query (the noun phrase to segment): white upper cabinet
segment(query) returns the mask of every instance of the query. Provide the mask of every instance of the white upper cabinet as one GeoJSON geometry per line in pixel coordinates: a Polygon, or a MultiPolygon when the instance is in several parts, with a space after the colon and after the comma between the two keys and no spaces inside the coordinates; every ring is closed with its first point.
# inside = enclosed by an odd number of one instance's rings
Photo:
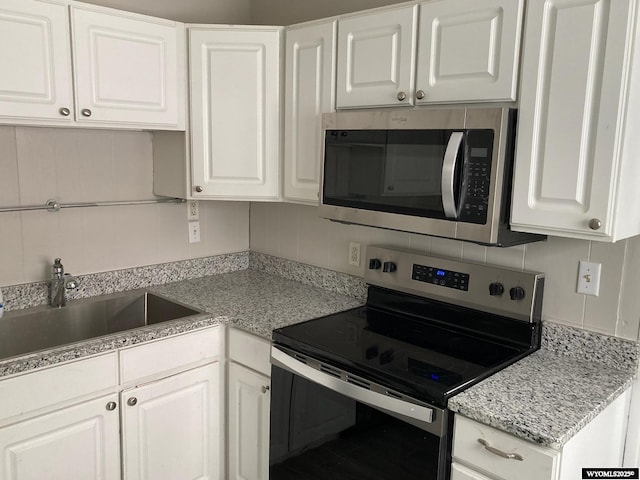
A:
{"type": "Polygon", "coordinates": [[[190,82],[191,102],[191,145],[192,195],[197,198],[248,200],[276,200],[280,198],[280,38],[282,29],[278,27],[201,27],[189,29],[190,82]]]}
{"type": "Polygon", "coordinates": [[[180,104],[182,99],[179,95],[180,69],[185,67],[178,60],[178,34],[185,35],[182,28],[177,29],[175,22],[116,11],[95,11],[90,8],[71,6],[73,33],[74,68],[76,91],[76,117],[79,122],[108,122],[168,126],[179,126],[180,104]]]}
{"type": "Polygon", "coordinates": [[[93,126],[120,128],[140,128],[184,130],[185,78],[184,25],[175,22],[76,2],[24,0],[1,0],[0,5],[0,63],[2,70],[0,77],[0,123],[62,126],[93,126]]]}
{"type": "Polygon", "coordinates": [[[418,54],[416,76],[416,104],[447,102],[516,101],[518,71],[524,0],[438,0],[422,3],[420,8],[418,54]]]}
{"type": "Polygon", "coordinates": [[[433,0],[416,5],[379,9],[339,19],[338,39],[337,108],[390,106],[405,106],[444,103],[460,103],[516,100],[518,70],[523,17],[524,0],[433,0]]]}
{"type": "Polygon", "coordinates": [[[20,0],[3,0],[0,4],[0,64],[2,73],[0,75],[0,122],[5,122],[7,118],[17,117],[33,120],[45,119],[69,123],[73,120],[73,98],[71,74],[71,56],[67,9],[66,5],[50,3],[20,0]]]}
{"type": "Polygon", "coordinates": [[[288,28],[286,34],[285,87],[284,198],[288,201],[317,204],[319,188],[323,146],[322,127],[322,114],[335,111],[335,42],[337,23],[335,19],[324,23],[288,28]]]}
{"type": "Polygon", "coordinates": [[[640,38],[637,34],[638,1],[596,0],[548,0],[528,3],[526,32],[522,70],[521,96],[511,222],[515,230],[586,239],[613,241],[640,233],[640,190],[637,186],[640,170],[637,154],[640,149],[640,78],[640,38]]]}
{"type": "Polygon", "coordinates": [[[338,108],[372,107],[381,106],[408,106],[413,104],[414,74],[417,14],[418,5],[408,5],[398,8],[378,10],[361,13],[340,19],[338,23],[337,105],[338,108]]]}

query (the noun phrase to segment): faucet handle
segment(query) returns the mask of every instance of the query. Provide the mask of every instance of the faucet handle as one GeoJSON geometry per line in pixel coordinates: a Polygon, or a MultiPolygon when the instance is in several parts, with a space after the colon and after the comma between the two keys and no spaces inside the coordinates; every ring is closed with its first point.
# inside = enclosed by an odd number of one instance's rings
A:
{"type": "Polygon", "coordinates": [[[62,264],[61,263],[61,258],[55,258],[54,261],[53,267],[52,269],[54,274],[63,274],[64,270],[64,268],[62,264]]]}
{"type": "Polygon", "coordinates": [[[79,287],[80,283],[80,281],[75,277],[68,273],[64,274],[64,287],[67,289],[75,289],[79,287]]]}

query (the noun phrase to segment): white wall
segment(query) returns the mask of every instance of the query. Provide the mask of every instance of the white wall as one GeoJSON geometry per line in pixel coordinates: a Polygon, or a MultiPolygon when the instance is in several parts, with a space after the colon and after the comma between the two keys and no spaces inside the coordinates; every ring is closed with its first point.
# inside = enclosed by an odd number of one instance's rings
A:
{"type": "Polygon", "coordinates": [[[639,340],[640,316],[640,296],[638,290],[640,283],[640,237],[612,244],[566,239],[555,237],[543,242],[508,248],[484,247],[469,243],[359,226],[338,224],[318,217],[315,207],[287,204],[252,203],[251,208],[250,246],[253,250],[351,274],[362,276],[364,271],[364,261],[358,269],[347,264],[348,245],[350,241],[360,242],[364,251],[365,245],[378,244],[415,249],[427,253],[515,268],[545,272],[546,278],[543,317],[552,321],[633,340],[639,340]],[[596,297],[579,294],[575,292],[579,260],[589,260],[602,263],[602,275],[600,295],[596,297]]]}
{"type": "Polygon", "coordinates": [[[81,0],[89,3],[164,18],[187,23],[213,23],[246,24],[250,22],[250,0],[81,0]]]}
{"type": "MultiPolygon", "coordinates": [[[[101,207],[64,209],[56,213],[37,211],[17,213],[0,213],[0,286],[39,281],[48,278],[53,257],[61,257],[68,272],[76,275],[247,250],[249,242],[249,204],[240,202],[200,202],[201,243],[188,244],[186,204],[156,204],[137,206],[101,207]]],[[[63,203],[141,200],[153,198],[152,189],[153,168],[151,134],[146,132],[41,128],[0,126],[0,207],[42,205],[52,197],[63,203]]]]}
{"type": "Polygon", "coordinates": [[[368,9],[391,4],[404,2],[406,0],[251,0],[251,23],[266,25],[290,25],[316,19],[368,9]]]}

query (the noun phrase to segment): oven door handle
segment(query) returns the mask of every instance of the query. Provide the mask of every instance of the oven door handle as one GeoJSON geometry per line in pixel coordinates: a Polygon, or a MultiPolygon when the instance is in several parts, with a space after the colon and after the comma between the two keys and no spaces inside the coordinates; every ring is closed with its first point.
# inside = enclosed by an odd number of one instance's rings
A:
{"type": "Polygon", "coordinates": [[[452,132],[448,142],[444,157],[441,180],[442,200],[445,217],[454,219],[458,217],[455,195],[455,187],[454,185],[458,154],[464,137],[464,132],[452,132]]]}
{"type": "Polygon", "coordinates": [[[399,418],[412,419],[414,423],[431,424],[434,420],[434,409],[414,404],[395,398],[387,396],[347,382],[339,378],[324,373],[299,361],[278,349],[272,346],[271,351],[271,363],[301,377],[348,397],[391,414],[399,418]]]}

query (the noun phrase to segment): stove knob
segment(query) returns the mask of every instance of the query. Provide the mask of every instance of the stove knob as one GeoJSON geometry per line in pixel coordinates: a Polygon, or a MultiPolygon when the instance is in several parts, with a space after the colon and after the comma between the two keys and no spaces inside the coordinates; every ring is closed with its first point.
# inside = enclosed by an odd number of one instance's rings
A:
{"type": "Polygon", "coordinates": [[[525,298],[525,290],[521,287],[514,287],[510,289],[510,296],[511,300],[521,300],[525,298]]]}
{"type": "Polygon", "coordinates": [[[503,294],[504,292],[504,285],[498,282],[494,282],[489,285],[489,294],[492,296],[499,296],[503,294]]]}
{"type": "Polygon", "coordinates": [[[382,266],[382,264],[380,260],[376,258],[372,258],[374,259],[370,259],[369,264],[369,269],[374,270],[380,269],[382,266]]]}
{"type": "Polygon", "coordinates": [[[383,263],[383,272],[389,272],[387,273],[394,272],[397,270],[397,267],[395,263],[388,261],[383,263]]]}

